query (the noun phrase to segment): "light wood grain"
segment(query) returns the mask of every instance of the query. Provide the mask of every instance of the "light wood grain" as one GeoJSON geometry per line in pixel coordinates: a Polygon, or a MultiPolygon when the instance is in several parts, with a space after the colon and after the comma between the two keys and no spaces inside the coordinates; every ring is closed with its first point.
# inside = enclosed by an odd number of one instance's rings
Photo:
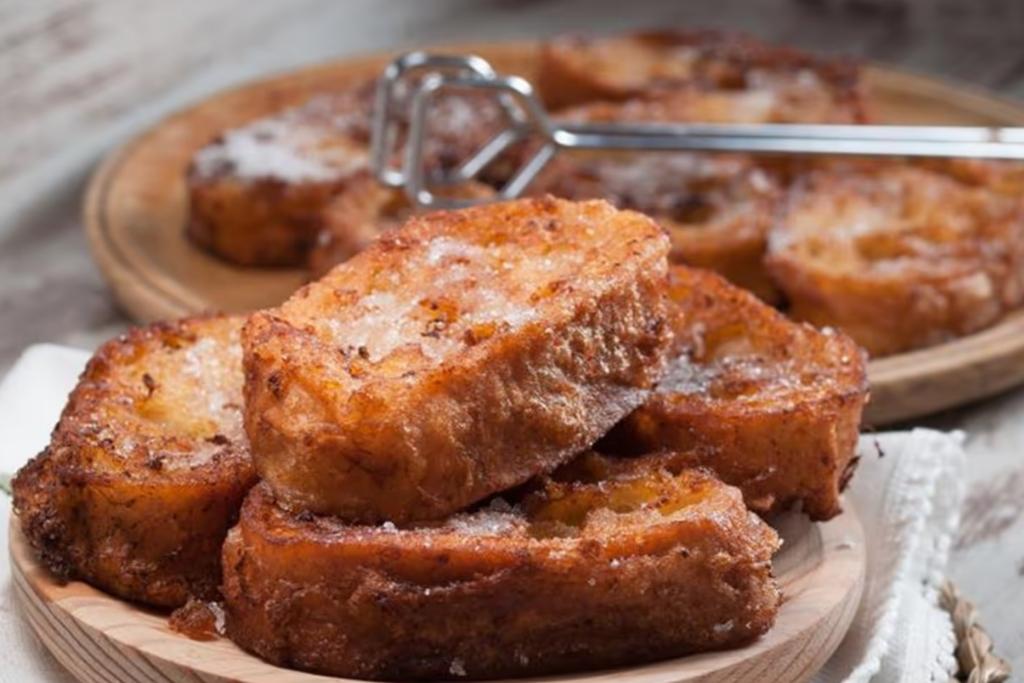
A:
{"type": "MultiPolygon", "coordinates": [[[[122,305],[141,321],[170,318],[208,310],[243,312],[280,303],[305,280],[303,271],[232,267],[206,254],[187,241],[183,231],[189,210],[184,173],[194,151],[225,129],[309,98],[314,93],[337,88],[378,74],[394,53],[332,62],[260,81],[219,94],[162,122],[109,157],[90,182],[84,213],[88,237],[96,259],[122,305]]],[[[873,395],[866,414],[867,424],[884,425],[973,401],[1024,382],[1024,317],[1016,314],[994,328],[945,345],[872,362],[869,371],[873,395]]],[[[1024,108],[968,89],[875,66],[867,74],[876,112],[881,120],[895,123],[1004,124],[1024,123],[1024,108]]],[[[530,77],[534,74],[536,47],[533,43],[446,45],[444,51],[481,54],[502,71],[530,77]]]]}
{"type": "MultiPolygon", "coordinates": [[[[137,683],[192,681],[216,683],[311,683],[333,679],[277,668],[242,651],[225,638],[196,642],[169,630],[166,616],[113,598],[81,582],[60,583],[37,563],[14,517],[10,529],[10,553],[13,585],[21,608],[34,631],[55,657],[81,681],[103,683],[137,683]]],[[[866,549],[863,528],[848,501],[843,515],[827,524],[812,524],[802,516],[790,513],[776,523],[785,542],[774,561],[774,570],[786,597],[774,628],[760,640],[742,649],[693,656],[634,668],[558,677],[566,683],[634,681],[642,683],[751,683],[769,680],[779,683],[801,683],[809,679],[838,647],[859,605],[865,577],[866,549]]]]}
{"type": "Polygon", "coordinates": [[[1017,311],[992,328],[939,346],[871,361],[868,366],[872,397],[865,411],[865,424],[873,426],[882,426],[930,414],[997,394],[1024,382],[1024,311],[1017,311]]]}

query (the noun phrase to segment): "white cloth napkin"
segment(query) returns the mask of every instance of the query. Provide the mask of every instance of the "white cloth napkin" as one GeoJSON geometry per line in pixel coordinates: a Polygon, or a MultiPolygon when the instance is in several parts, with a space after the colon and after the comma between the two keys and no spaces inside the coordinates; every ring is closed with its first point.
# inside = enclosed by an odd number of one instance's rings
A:
{"type": "Polygon", "coordinates": [[[917,428],[910,432],[895,432],[862,436],[859,445],[860,464],[847,495],[859,514],[868,544],[868,567],[864,595],[853,625],[836,653],[814,679],[815,683],[842,681],[850,683],[906,683],[926,681],[949,682],[956,665],[953,654],[955,639],[949,615],[937,606],[937,595],[953,538],[959,522],[959,511],[963,495],[964,435],[960,432],[949,434],[917,428]]]}
{"type": "MultiPolygon", "coordinates": [[[[859,446],[860,466],[847,497],[859,512],[868,541],[868,573],[864,596],[852,627],[835,655],[815,678],[815,683],[905,683],[925,681],[948,681],[955,664],[953,658],[954,637],[948,615],[936,606],[937,589],[956,527],[962,494],[963,434],[918,430],[862,436],[859,446]]],[[[0,385],[0,435],[5,446],[0,452],[0,472],[12,473],[45,446],[66,397],[89,356],[85,352],[52,345],[41,345],[28,348],[0,385]]],[[[15,605],[8,564],[0,562],[0,683],[73,680],[39,645],[15,605]]],[[[10,504],[0,501],[0,540],[6,548],[10,504]]]]}
{"type": "MultiPolygon", "coordinates": [[[[60,346],[44,344],[28,347],[0,384],[0,444],[0,474],[12,474],[31,457],[45,447],[65,401],[89,357],[87,352],[60,346]]],[[[8,561],[2,560],[0,564],[0,683],[31,683],[35,682],[72,683],[75,679],[47,651],[34,635],[28,624],[21,616],[15,598],[8,561]]],[[[0,495],[0,547],[7,555],[9,519],[11,510],[9,498],[0,495]]]]}

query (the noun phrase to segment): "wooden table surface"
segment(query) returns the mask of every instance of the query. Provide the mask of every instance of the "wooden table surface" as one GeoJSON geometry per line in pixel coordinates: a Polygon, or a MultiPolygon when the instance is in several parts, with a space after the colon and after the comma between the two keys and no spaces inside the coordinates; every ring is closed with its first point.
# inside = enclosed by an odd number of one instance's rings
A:
{"type": "MultiPolygon", "coordinates": [[[[91,347],[126,326],[87,252],[78,215],[82,188],[88,172],[106,150],[179,107],[239,81],[302,64],[365,50],[442,41],[535,37],[565,31],[610,31],[636,26],[718,26],[739,28],[810,49],[882,61],[988,88],[1009,97],[1024,98],[1024,3],[1017,0],[532,0],[292,0],[180,0],[172,4],[155,0],[0,0],[0,269],[0,374],[27,344],[46,341],[91,347]]],[[[929,419],[920,424],[967,431],[970,461],[961,535],[953,551],[950,575],[977,604],[1000,653],[1024,671],[1024,389],[929,419]]]]}

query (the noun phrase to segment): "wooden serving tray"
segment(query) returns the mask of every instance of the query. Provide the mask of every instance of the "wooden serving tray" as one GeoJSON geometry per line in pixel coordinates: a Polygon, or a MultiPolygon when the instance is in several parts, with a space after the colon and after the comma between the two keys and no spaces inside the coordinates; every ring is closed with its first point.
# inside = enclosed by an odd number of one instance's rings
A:
{"type": "MultiPolygon", "coordinates": [[[[226,638],[197,642],[170,630],[166,615],[116,599],[82,582],[60,583],[37,562],[15,516],[9,529],[13,588],[22,613],[42,642],[66,668],[84,683],[143,683],[197,681],[208,683],[308,683],[342,680],[277,668],[241,650],[226,638]]],[[[785,542],[774,561],[774,572],[786,596],[775,625],[766,636],[744,648],[681,658],[639,667],[557,677],[564,683],[613,683],[621,680],[648,683],[750,683],[769,680],[779,683],[801,683],[810,679],[823,665],[842,641],[858,608],[865,578],[866,548],[862,526],[847,501],[845,514],[827,524],[814,524],[798,514],[785,515],[776,525],[785,542]]]]}
{"type": "MultiPolygon", "coordinates": [[[[394,54],[381,54],[336,61],[265,79],[216,95],[169,118],[110,155],[93,175],[86,196],[84,219],[93,254],[122,306],[141,321],[178,317],[206,310],[243,312],[279,303],[304,281],[304,271],[236,268],[209,256],[189,243],[184,234],[189,204],[183,175],[193,153],[222,131],[308,99],[311,95],[377,75],[394,54]]],[[[1000,392],[1024,381],[1024,314],[1017,314],[989,330],[937,347],[871,362],[869,372],[873,392],[865,420],[875,426],[919,416],[1000,392]]],[[[1024,108],[979,92],[882,67],[869,67],[866,74],[877,116],[882,122],[994,125],[1024,125],[1024,108]]],[[[533,77],[536,67],[536,45],[532,43],[445,45],[443,51],[480,54],[502,71],[533,77]]]]}

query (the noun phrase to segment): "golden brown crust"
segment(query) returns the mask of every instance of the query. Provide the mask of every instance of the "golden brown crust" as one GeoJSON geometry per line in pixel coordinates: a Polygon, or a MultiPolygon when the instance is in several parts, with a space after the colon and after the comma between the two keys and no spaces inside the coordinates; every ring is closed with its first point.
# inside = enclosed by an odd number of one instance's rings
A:
{"type": "Polygon", "coordinates": [[[1016,161],[999,161],[980,159],[957,158],[947,159],[919,159],[911,161],[914,165],[949,176],[969,186],[987,188],[1001,194],[1018,198],[1024,196],[1024,164],[1016,161]]]}
{"type": "MultiPolygon", "coordinates": [[[[318,233],[316,245],[310,252],[307,265],[314,279],[320,278],[336,265],[347,260],[364,249],[383,233],[397,228],[414,213],[415,209],[404,192],[383,186],[371,174],[363,174],[352,182],[320,212],[318,233]]],[[[475,181],[457,185],[446,195],[466,199],[487,199],[493,197],[494,189],[475,181]]]]}
{"type": "MultiPolygon", "coordinates": [[[[368,172],[371,113],[374,89],[371,81],[337,93],[317,96],[304,104],[226,132],[195,154],[187,176],[190,198],[190,214],[186,232],[195,243],[228,262],[245,266],[304,266],[321,230],[321,214],[327,204],[368,172]]],[[[491,98],[477,94],[444,96],[431,107],[424,153],[428,169],[435,171],[452,168],[471,154],[504,124],[503,114],[491,98]]],[[[500,183],[501,171],[488,167],[486,177],[500,183]]],[[[400,102],[396,107],[399,115],[408,107],[400,102]]],[[[400,123],[399,136],[405,135],[400,123]]]]}
{"type": "Polygon", "coordinates": [[[848,110],[836,107],[822,90],[781,82],[740,90],[708,90],[693,86],[682,86],[677,90],[653,93],[626,100],[596,100],[561,109],[554,114],[558,119],[569,121],[659,123],[685,122],[700,123],[849,123],[861,121],[848,110]]]}
{"type": "Polygon", "coordinates": [[[680,451],[675,467],[699,465],[712,469],[724,481],[741,489],[750,508],[767,514],[800,502],[811,519],[826,520],[841,512],[839,496],[851,474],[861,415],[867,396],[866,367],[862,352],[844,335],[793,322],[712,273],[675,266],[670,271],[670,297],[677,308],[673,317],[677,358],[671,362],[665,377],[649,401],[618,425],[600,447],[622,452],[680,451]]]}
{"type": "Polygon", "coordinates": [[[224,547],[225,591],[229,635],[241,646],[276,664],[333,675],[375,679],[465,678],[535,675],[622,665],[743,645],[771,627],[780,599],[772,578],[770,559],[778,544],[777,534],[743,507],[739,493],[698,470],[671,475],[650,459],[636,458],[611,467],[615,472],[600,480],[568,475],[538,483],[522,500],[496,501],[478,512],[463,513],[443,522],[409,528],[349,526],[330,518],[296,517],[279,509],[265,484],[254,489],[224,547]]]}
{"type": "Polygon", "coordinates": [[[318,216],[323,206],[345,186],[344,181],[325,183],[294,184],[272,179],[247,181],[234,178],[200,179],[190,175],[189,184],[191,208],[187,228],[189,238],[210,253],[232,264],[249,267],[288,267],[302,265],[315,242],[319,227],[318,216]]]}
{"type": "Polygon", "coordinates": [[[227,131],[196,153],[186,175],[191,202],[187,233],[196,244],[226,261],[243,266],[301,266],[315,241],[320,209],[343,188],[349,178],[368,164],[369,118],[373,89],[364,85],[342,93],[315,97],[305,104],[227,131]]]}
{"type": "Polygon", "coordinates": [[[792,192],[786,208],[772,232],[767,263],[770,271],[791,302],[791,316],[804,321],[841,328],[876,357],[937,344],[987,327],[1024,301],[1024,205],[1016,193],[1004,194],[980,182],[962,183],[951,173],[939,173],[900,162],[881,162],[873,164],[836,164],[808,175],[792,192]]]}
{"type": "MultiPolygon", "coordinates": [[[[771,304],[781,303],[782,297],[764,264],[768,232],[777,215],[784,195],[782,188],[820,163],[794,157],[688,153],[605,153],[574,154],[556,158],[529,188],[533,194],[551,194],[573,199],[602,197],[621,207],[648,213],[668,230],[673,243],[672,261],[712,270],[771,304]]],[[[819,122],[846,122],[860,119],[845,108],[834,109],[819,87],[806,90],[798,84],[769,83],[759,89],[735,90],[709,90],[683,85],[677,90],[655,91],[635,100],[590,102],[559,111],[558,118],[575,123],[655,122],[762,123],[796,121],[819,122]]]]}
{"type": "Polygon", "coordinates": [[[766,44],[744,34],[702,30],[695,31],[670,30],[643,32],[608,38],[559,37],[542,45],[538,87],[548,106],[556,108],[600,100],[618,101],[639,97],[654,97],[688,88],[717,91],[740,91],[776,93],[781,102],[774,108],[782,118],[776,120],[806,121],[813,117],[820,121],[859,122],[867,118],[858,67],[850,62],[815,57],[791,48],[766,44]]]}
{"type": "Polygon", "coordinates": [[[688,153],[649,153],[636,155],[614,154],[565,156],[554,160],[531,186],[531,192],[573,199],[604,198],[623,209],[632,209],[649,215],[667,230],[672,243],[670,261],[711,269],[770,303],[778,302],[779,294],[763,265],[768,232],[783,193],[776,178],[745,155],[719,155],[688,153]]]}
{"type": "Polygon", "coordinates": [[[280,306],[252,316],[243,333],[246,375],[246,426],[258,470],[285,505],[360,521],[439,519],[477,500],[556,467],[585,448],[642,401],[660,375],[669,338],[665,323],[666,236],[650,219],[631,212],[619,212],[603,201],[574,203],[548,198],[504,203],[415,217],[280,306]]]}
{"type": "Polygon", "coordinates": [[[228,528],[234,523],[242,498],[255,479],[242,427],[241,404],[242,377],[239,337],[240,318],[209,317],[138,328],[102,346],[92,358],[68,401],[48,448],[18,472],[13,484],[15,506],[25,533],[47,567],[60,576],[80,578],[118,596],[158,606],[179,606],[191,595],[215,597],[221,576],[217,554],[228,528]]]}

